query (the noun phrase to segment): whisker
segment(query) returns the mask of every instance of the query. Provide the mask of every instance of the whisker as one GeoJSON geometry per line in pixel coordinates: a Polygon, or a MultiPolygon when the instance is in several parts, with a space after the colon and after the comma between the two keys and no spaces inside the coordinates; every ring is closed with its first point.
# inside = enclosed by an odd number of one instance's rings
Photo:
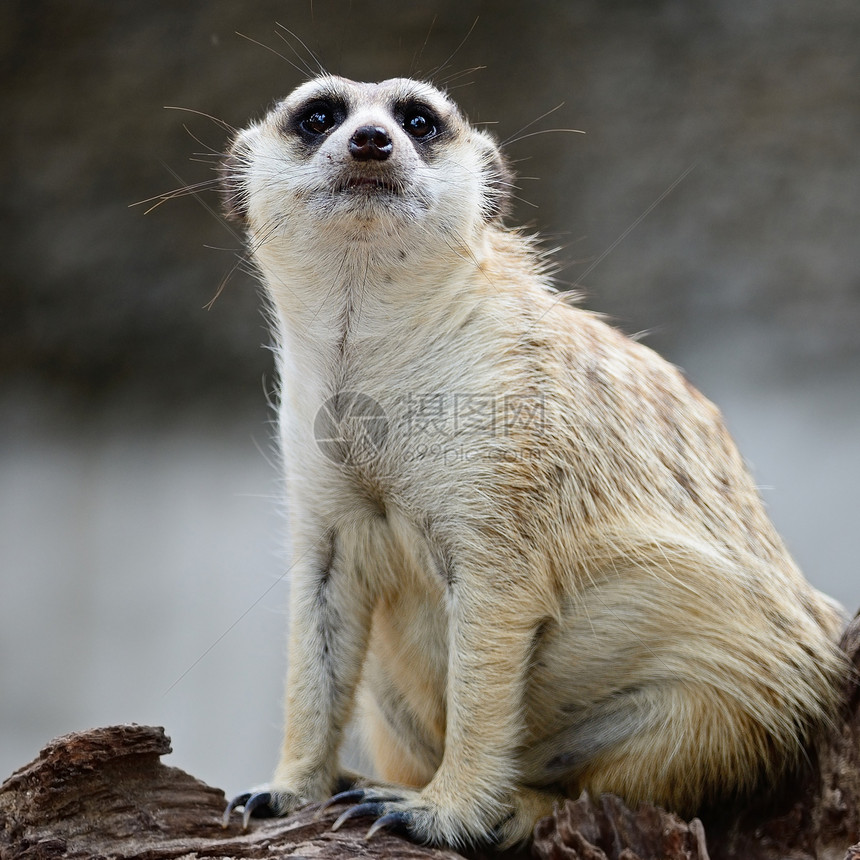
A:
{"type": "Polygon", "coordinates": [[[513,199],[518,201],[522,203],[535,209],[539,209],[540,207],[539,205],[528,200],[518,195],[511,195],[513,199]]]}
{"type": "Polygon", "coordinates": [[[470,68],[461,70],[446,77],[438,79],[438,82],[447,88],[450,82],[469,74],[487,69],[487,65],[478,65],[470,68]]]}
{"type": "Polygon", "coordinates": [[[205,249],[220,252],[224,252],[235,253],[237,248],[232,247],[228,247],[215,245],[204,243],[203,246],[205,249]]]}
{"type": "Polygon", "coordinates": [[[528,138],[540,135],[559,132],[575,133],[580,134],[587,134],[584,130],[569,128],[552,128],[550,129],[545,129],[532,132],[509,139],[502,145],[506,146],[511,145],[528,138]]]}
{"type": "Polygon", "coordinates": [[[270,46],[236,30],[236,35],[268,51],[281,59],[302,75],[308,74],[308,68],[302,68],[287,57],[270,46]]]}
{"type": "MultiPolygon", "coordinates": [[[[242,244],[242,238],[225,219],[204,200],[200,196],[196,191],[188,192],[215,220],[223,226],[238,243],[242,244]]],[[[162,161],[161,164],[174,178],[182,182],[182,178],[168,165],[162,161]]],[[[207,187],[220,181],[218,178],[214,178],[208,181],[207,187]]]]}
{"type": "Polygon", "coordinates": [[[649,207],[645,210],[610,244],[578,278],[579,281],[584,280],[618,245],[688,176],[699,163],[698,160],[686,168],[681,175],[677,177],[649,207]]]}
{"type": "Polygon", "coordinates": [[[262,238],[243,252],[238,254],[235,263],[222,278],[214,295],[204,306],[205,311],[211,310],[217,300],[222,294],[233,275],[238,271],[242,271],[252,276],[257,274],[252,259],[254,253],[273,236],[279,225],[274,223],[265,232],[262,238]]]}
{"type": "Polygon", "coordinates": [[[202,111],[185,107],[170,105],[165,105],[164,109],[169,110],[173,110],[186,112],[201,116],[212,121],[232,134],[237,134],[238,130],[227,122],[202,111]]]}
{"type": "Polygon", "coordinates": [[[441,74],[443,70],[447,67],[466,42],[476,27],[480,16],[476,16],[474,21],[464,37],[447,59],[430,74],[430,78],[435,80],[436,76],[441,74]]]}
{"type": "MultiPolygon", "coordinates": [[[[207,144],[191,131],[187,124],[183,123],[182,127],[190,137],[204,148],[210,154],[220,156],[221,158],[222,154],[207,144]]],[[[194,153],[198,155],[202,153],[194,153]]]]}
{"type": "MultiPolygon", "coordinates": [[[[328,74],[316,53],[310,49],[307,45],[298,35],[281,23],[277,22],[274,25],[279,28],[289,35],[298,42],[317,66],[317,73],[324,76],[328,74]]],[[[307,64],[291,44],[287,40],[282,33],[278,33],[276,29],[276,35],[284,41],[293,51],[297,59],[304,64],[309,75],[313,77],[315,73],[313,69],[307,64]]]]}
{"type": "Polygon", "coordinates": [[[144,211],[144,214],[148,214],[166,202],[186,196],[194,195],[200,191],[209,189],[218,183],[219,179],[217,177],[181,187],[168,192],[164,192],[149,198],[129,204],[129,208],[142,205],[158,201],[144,211]]]}
{"type": "MultiPolygon", "coordinates": [[[[699,162],[697,161],[686,168],[681,175],[674,180],[657,198],[653,203],[630,224],[592,263],[585,272],[578,276],[575,286],[581,289],[581,281],[597,267],[661,202],[689,175],[699,162]]],[[[555,304],[554,303],[537,317],[528,328],[522,337],[528,336],[539,322],[551,311],[555,304]]]]}
{"type": "Polygon", "coordinates": [[[508,138],[501,142],[501,146],[505,146],[514,138],[519,138],[522,132],[549,116],[563,107],[565,103],[562,102],[529,122],[508,138]]]}
{"type": "Polygon", "coordinates": [[[241,268],[243,261],[241,257],[240,257],[222,278],[213,296],[203,307],[207,311],[211,311],[212,308],[225,289],[228,282],[235,272],[241,268]]]}
{"type": "Polygon", "coordinates": [[[449,91],[465,88],[465,87],[474,85],[475,81],[474,80],[465,82],[446,87],[446,91],[451,92],[449,91]]]}
{"type": "Polygon", "coordinates": [[[434,14],[423,43],[417,53],[413,58],[410,70],[410,77],[420,76],[417,65],[420,60],[427,45],[436,22],[438,16],[434,14]]]}

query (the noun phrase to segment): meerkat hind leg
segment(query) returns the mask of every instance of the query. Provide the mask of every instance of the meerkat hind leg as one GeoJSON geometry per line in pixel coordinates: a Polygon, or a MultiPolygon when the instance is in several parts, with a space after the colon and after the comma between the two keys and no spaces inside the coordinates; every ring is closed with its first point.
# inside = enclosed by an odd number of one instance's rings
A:
{"type": "Polygon", "coordinates": [[[667,577],[632,580],[636,572],[621,580],[604,580],[598,599],[588,604],[587,625],[573,617],[550,634],[538,650],[531,688],[526,695],[528,732],[518,757],[522,782],[531,786],[564,786],[569,797],[583,791],[616,793],[632,804],[646,799],[680,812],[694,810],[707,798],[748,791],[779,755],[791,756],[797,744],[779,721],[781,710],[791,710],[793,700],[775,681],[764,674],[771,696],[783,698],[781,708],[756,706],[757,678],[769,669],[767,660],[778,666],[776,658],[760,649],[767,641],[767,628],[754,641],[745,641],[735,621],[714,598],[713,618],[687,600],[688,611],[700,617],[695,637],[667,630],[654,609],[662,605],[679,605],[682,595],[673,593],[674,581],[667,577]],[[607,643],[596,649],[594,642],[607,643]]]}
{"type": "Polygon", "coordinates": [[[524,765],[527,780],[539,785],[565,785],[567,796],[577,796],[584,788],[594,796],[607,792],[619,795],[631,806],[647,800],[684,816],[695,814],[704,802],[724,794],[742,794],[751,789],[768,769],[763,728],[757,719],[719,691],[685,682],[651,682],[646,690],[621,693],[574,720],[569,726],[529,749],[524,765]]]}
{"type": "Polygon", "coordinates": [[[570,722],[554,734],[529,747],[522,757],[522,768],[527,784],[548,785],[568,782],[572,774],[587,768],[588,764],[607,751],[617,747],[634,736],[651,730],[658,721],[659,712],[648,692],[640,688],[616,692],[604,701],[572,713],[570,722]]]}

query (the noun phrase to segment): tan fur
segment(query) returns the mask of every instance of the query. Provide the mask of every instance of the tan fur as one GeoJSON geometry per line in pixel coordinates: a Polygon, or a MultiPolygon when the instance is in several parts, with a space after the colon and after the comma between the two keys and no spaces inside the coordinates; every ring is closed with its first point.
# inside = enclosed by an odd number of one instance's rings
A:
{"type": "Polygon", "coordinates": [[[286,736],[267,804],[281,813],[331,794],[338,777],[338,748],[360,686],[368,738],[381,780],[407,787],[367,792],[375,814],[392,813],[414,838],[454,845],[487,839],[522,840],[561,794],[610,791],[691,814],[704,803],[744,794],[796,764],[807,741],[833,710],[840,659],[833,643],[841,622],[833,606],[802,578],[772,526],[717,410],[662,358],[551,292],[533,242],[500,225],[508,174],[492,139],[470,127],[448,99],[428,85],[400,79],[375,85],[324,77],[308,83],[237,138],[225,169],[228,206],[247,226],[249,243],[271,301],[282,385],[280,421],[288,489],[293,572],[286,736]],[[358,391],[382,406],[388,423],[384,442],[367,446],[361,419],[341,424],[340,461],[314,439],[314,418],[331,396],[358,391]],[[366,124],[385,129],[393,144],[390,157],[359,161],[349,155],[349,136],[366,124]],[[297,120],[319,101],[338,121],[309,144],[296,130],[297,120]],[[423,109],[439,126],[428,142],[410,138],[403,106],[423,109]],[[385,178],[385,188],[346,187],[355,178],[385,178]]]}

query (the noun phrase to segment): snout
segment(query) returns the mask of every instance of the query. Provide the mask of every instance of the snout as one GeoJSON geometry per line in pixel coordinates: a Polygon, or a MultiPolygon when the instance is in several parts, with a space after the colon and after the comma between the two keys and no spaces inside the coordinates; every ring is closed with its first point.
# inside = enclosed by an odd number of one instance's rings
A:
{"type": "Polygon", "coordinates": [[[348,142],[349,151],[353,159],[360,161],[383,161],[389,158],[393,150],[393,142],[387,130],[377,125],[364,125],[355,130],[348,142]]]}

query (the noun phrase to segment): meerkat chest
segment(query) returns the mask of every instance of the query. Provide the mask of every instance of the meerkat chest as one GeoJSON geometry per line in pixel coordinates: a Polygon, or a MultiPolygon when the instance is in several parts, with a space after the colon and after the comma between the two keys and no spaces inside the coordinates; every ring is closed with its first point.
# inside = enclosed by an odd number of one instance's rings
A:
{"type": "Polygon", "coordinates": [[[506,388],[489,361],[476,359],[474,344],[464,344],[456,337],[442,338],[438,331],[418,331],[413,321],[405,320],[388,334],[380,334],[360,318],[349,325],[340,343],[316,341],[312,350],[304,343],[284,356],[281,421],[284,432],[283,449],[318,486],[320,479],[351,502],[355,493],[370,493],[375,505],[378,494],[387,494],[391,501],[415,506],[423,514],[440,492],[451,498],[462,494],[466,475],[504,436],[496,432],[505,416],[500,414],[501,405],[511,398],[498,394],[506,388]]]}

